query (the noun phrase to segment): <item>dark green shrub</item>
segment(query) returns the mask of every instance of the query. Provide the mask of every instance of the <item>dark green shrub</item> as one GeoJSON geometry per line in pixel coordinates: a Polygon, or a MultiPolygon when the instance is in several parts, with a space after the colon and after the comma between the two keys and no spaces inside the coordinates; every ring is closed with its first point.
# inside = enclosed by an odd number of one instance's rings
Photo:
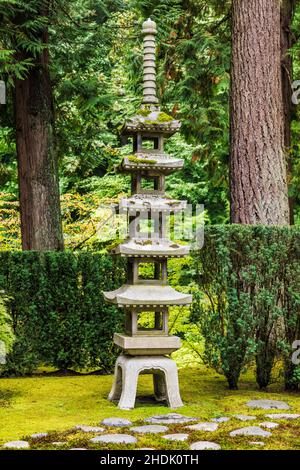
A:
{"type": "Polygon", "coordinates": [[[113,332],[122,328],[123,312],[104,302],[103,291],[119,287],[124,279],[124,267],[122,261],[114,260],[106,255],[91,253],[82,253],[76,254],[69,252],[55,253],[20,252],[0,253],[0,285],[11,299],[8,306],[11,313],[16,340],[12,352],[9,354],[5,370],[7,374],[32,373],[40,363],[47,364],[61,369],[76,368],[99,368],[105,372],[111,371],[116,353],[112,341],[113,332]]]}
{"type": "Polygon", "coordinates": [[[283,354],[285,366],[285,379],[287,388],[289,380],[295,385],[294,367],[291,362],[292,342],[299,337],[299,322],[300,266],[299,262],[300,230],[296,228],[230,225],[206,227],[204,248],[194,255],[196,271],[196,282],[199,287],[192,310],[191,320],[198,325],[205,341],[204,360],[225,375],[231,388],[236,388],[242,368],[255,357],[257,382],[262,389],[270,383],[272,371],[276,357],[283,354]]]}

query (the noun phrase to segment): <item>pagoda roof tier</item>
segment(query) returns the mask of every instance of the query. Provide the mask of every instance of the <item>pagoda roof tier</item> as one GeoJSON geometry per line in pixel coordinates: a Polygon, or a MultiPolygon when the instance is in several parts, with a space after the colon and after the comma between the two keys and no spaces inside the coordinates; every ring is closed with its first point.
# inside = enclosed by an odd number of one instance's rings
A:
{"type": "Polygon", "coordinates": [[[188,255],[190,250],[190,247],[186,245],[180,245],[168,239],[154,238],[131,238],[126,240],[111,251],[114,254],[120,254],[121,256],[146,257],[159,257],[163,258],[172,257],[182,257],[188,255]]]}
{"type": "Polygon", "coordinates": [[[145,106],[139,110],[137,114],[126,121],[121,130],[121,134],[130,136],[134,136],[139,132],[143,132],[153,134],[163,134],[167,136],[171,136],[179,130],[181,126],[181,124],[178,120],[174,120],[173,117],[161,111],[160,111],[159,107],[151,106],[145,106]]]}
{"type": "Polygon", "coordinates": [[[189,305],[192,301],[192,296],[190,295],[179,292],[167,285],[141,284],[126,284],[118,289],[110,292],[105,292],[103,293],[106,300],[120,307],[133,306],[131,307],[138,306],[149,307],[154,305],[157,306],[170,306],[174,305],[178,306],[183,305],[189,305]]]}
{"type": "Polygon", "coordinates": [[[123,171],[134,172],[138,170],[156,170],[166,174],[172,173],[173,171],[180,170],[184,165],[184,160],[177,158],[173,157],[163,153],[138,152],[130,156],[126,156],[122,161],[121,168],[123,171]]]}
{"type": "Polygon", "coordinates": [[[187,205],[187,201],[181,201],[157,195],[136,194],[128,198],[121,198],[119,204],[119,210],[128,210],[134,212],[138,211],[143,212],[155,211],[156,212],[177,212],[185,209],[187,205]]]}

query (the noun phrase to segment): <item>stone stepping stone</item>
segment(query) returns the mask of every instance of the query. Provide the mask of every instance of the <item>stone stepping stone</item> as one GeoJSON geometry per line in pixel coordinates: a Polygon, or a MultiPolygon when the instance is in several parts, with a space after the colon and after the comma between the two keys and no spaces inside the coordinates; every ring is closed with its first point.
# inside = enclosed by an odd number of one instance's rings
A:
{"type": "Polygon", "coordinates": [[[259,427],[260,426],[264,428],[271,429],[277,428],[279,425],[278,423],[270,422],[266,421],[266,422],[259,423],[259,427]]]}
{"type": "Polygon", "coordinates": [[[140,433],[144,434],[153,433],[153,434],[162,433],[168,431],[168,427],[159,425],[145,425],[143,426],[139,426],[131,427],[130,430],[136,433],[140,433]]]}
{"type": "Polygon", "coordinates": [[[105,434],[107,435],[97,436],[93,438],[89,441],[96,444],[99,443],[106,443],[127,444],[133,444],[137,443],[137,439],[133,436],[126,434],[105,434]]]}
{"type": "Polygon", "coordinates": [[[186,428],[195,431],[199,431],[212,432],[217,430],[218,428],[218,423],[204,422],[203,423],[199,423],[194,425],[186,426],[186,428]]]}
{"type": "Polygon", "coordinates": [[[251,445],[260,446],[265,446],[265,443],[261,441],[251,441],[247,444],[251,445]]]}
{"type": "Polygon", "coordinates": [[[289,405],[283,401],[265,399],[261,399],[259,400],[254,400],[250,401],[245,405],[249,407],[249,408],[258,409],[263,409],[267,410],[272,409],[286,410],[291,409],[289,405]]]}
{"type": "Polygon", "coordinates": [[[135,449],[138,450],[156,450],[153,448],[138,448],[140,449],[135,449]]]}
{"type": "Polygon", "coordinates": [[[238,415],[234,415],[234,419],[235,418],[241,421],[246,421],[255,420],[256,418],[256,416],[240,415],[239,413],[238,415]]]}
{"type": "Polygon", "coordinates": [[[282,419],[291,420],[300,418],[300,414],[281,413],[280,413],[276,414],[266,414],[265,416],[271,419],[282,419]]]}
{"type": "Polygon", "coordinates": [[[101,424],[112,427],[125,427],[133,425],[131,424],[133,423],[129,420],[122,418],[112,417],[110,418],[105,418],[101,423],[101,424]]]}
{"type": "Polygon", "coordinates": [[[84,451],[88,449],[85,448],[72,448],[68,450],[77,451],[84,451]]]}
{"type": "Polygon", "coordinates": [[[95,426],[79,425],[76,425],[74,428],[74,429],[82,431],[86,433],[94,433],[103,432],[104,430],[104,428],[95,426]]]}
{"type": "Polygon", "coordinates": [[[230,421],[230,418],[228,417],[220,417],[218,418],[214,418],[210,421],[212,421],[216,423],[222,423],[230,421]]]}
{"type": "Polygon", "coordinates": [[[198,421],[198,418],[195,418],[186,416],[176,413],[168,413],[170,414],[158,415],[146,419],[143,421],[153,424],[183,424],[195,421],[198,421]]]}
{"type": "Polygon", "coordinates": [[[218,444],[213,442],[207,441],[199,441],[192,444],[191,443],[190,449],[193,450],[220,450],[221,448],[222,447],[218,444]]]}
{"type": "Polygon", "coordinates": [[[28,442],[27,441],[19,440],[15,440],[17,441],[12,441],[8,442],[3,445],[4,448],[15,449],[28,449],[30,446],[28,442]]]}
{"type": "Polygon", "coordinates": [[[186,441],[188,439],[189,435],[190,434],[183,434],[177,433],[179,434],[169,434],[161,437],[167,440],[176,441],[186,441]]]}
{"type": "Polygon", "coordinates": [[[252,436],[269,437],[273,434],[272,433],[268,431],[266,431],[262,429],[258,426],[250,426],[242,428],[230,432],[230,436],[232,437],[239,436],[252,436]]]}
{"type": "Polygon", "coordinates": [[[44,438],[48,436],[48,433],[34,433],[36,434],[32,434],[30,437],[33,439],[39,439],[44,438]]]}

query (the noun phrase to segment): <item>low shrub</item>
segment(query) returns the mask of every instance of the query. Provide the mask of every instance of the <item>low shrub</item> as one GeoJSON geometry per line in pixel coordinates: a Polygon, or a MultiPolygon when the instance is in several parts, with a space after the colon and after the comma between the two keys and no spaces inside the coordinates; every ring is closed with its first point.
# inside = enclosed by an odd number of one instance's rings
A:
{"type": "Polygon", "coordinates": [[[276,357],[282,358],[285,366],[285,383],[287,389],[298,388],[298,367],[291,363],[293,341],[300,338],[299,324],[300,316],[300,228],[230,225],[232,226],[211,226],[206,228],[204,249],[194,253],[195,271],[195,281],[198,287],[190,318],[198,326],[205,341],[204,360],[226,376],[230,388],[237,388],[239,376],[244,366],[255,358],[257,382],[262,389],[271,382],[271,375],[276,357]]]}

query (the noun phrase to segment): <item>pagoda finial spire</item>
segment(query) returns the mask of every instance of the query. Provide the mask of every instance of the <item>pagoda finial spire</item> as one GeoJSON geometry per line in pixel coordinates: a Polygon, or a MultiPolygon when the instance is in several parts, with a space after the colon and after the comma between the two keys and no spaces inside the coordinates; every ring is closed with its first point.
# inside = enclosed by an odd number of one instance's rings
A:
{"type": "Polygon", "coordinates": [[[156,27],[156,23],[149,18],[142,24],[142,33],[144,37],[144,47],[143,70],[143,105],[158,105],[158,99],[156,95],[156,77],[155,54],[155,36],[157,32],[156,27]]]}

